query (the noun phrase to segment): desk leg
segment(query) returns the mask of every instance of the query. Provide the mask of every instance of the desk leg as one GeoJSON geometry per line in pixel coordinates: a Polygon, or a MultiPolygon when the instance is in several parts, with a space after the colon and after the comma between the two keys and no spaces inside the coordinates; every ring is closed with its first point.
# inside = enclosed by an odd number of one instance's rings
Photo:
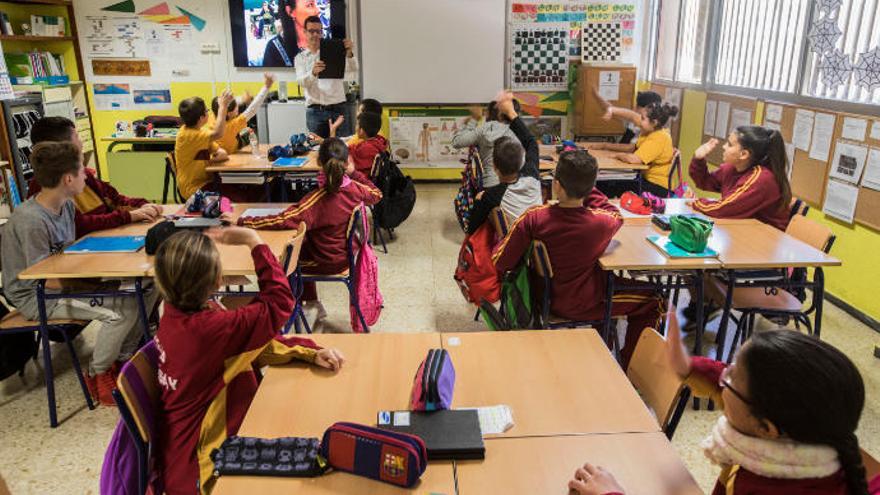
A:
{"type": "Polygon", "coordinates": [[[704,314],[704,306],[703,302],[704,298],[704,272],[701,270],[696,270],[695,273],[696,280],[694,281],[695,297],[697,302],[696,307],[695,321],[696,325],[696,329],[694,349],[693,355],[698,356],[702,355],[702,341],[705,329],[704,314]]]}
{"type": "Polygon", "coordinates": [[[48,336],[48,320],[45,303],[45,280],[39,280],[37,287],[37,295],[38,311],[40,322],[40,337],[43,354],[45,382],[46,382],[50,424],[50,427],[55,428],[58,424],[55,398],[54,379],[54,372],[51,359],[51,355],[50,342],[48,336]]]}
{"type": "Polygon", "coordinates": [[[614,288],[614,272],[610,269],[607,273],[606,292],[606,298],[603,335],[602,336],[612,353],[614,353],[616,346],[615,342],[611,339],[615,336],[612,331],[612,323],[613,325],[612,315],[614,288]]]}
{"type": "Polygon", "coordinates": [[[814,287],[816,303],[815,305],[816,309],[814,318],[815,320],[813,325],[815,337],[820,338],[823,313],[824,297],[824,270],[820,267],[816,267],[814,273],[814,287]]]}
{"type": "Polygon", "coordinates": [[[722,318],[716,338],[716,354],[715,359],[719,361],[723,361],[724,347],[728,323],[731,314],[733,294],[736,284],[735,280],[736,274],[734,270],[728,270],[728,276],[727,291],[725,299],[725,303],[722,314],[722,318]]]}
{"type": "Polygon", "coordinates": [[[150,342],[151,338],[149,327],[148,316],[146,310],[144,298],[144,292],[142,284],[142,278],[135,278],[135,296],[142,325],[143,325],[144,343],[150,342]]]}

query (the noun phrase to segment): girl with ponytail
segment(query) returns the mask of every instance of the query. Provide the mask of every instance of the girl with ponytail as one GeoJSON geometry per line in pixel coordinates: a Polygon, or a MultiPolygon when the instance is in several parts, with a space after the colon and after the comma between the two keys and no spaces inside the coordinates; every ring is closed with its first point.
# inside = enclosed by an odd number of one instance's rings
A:
{"type": "MultiPolygon", "coordinates": [[[[318,177],[319,187],[279,214],[262,217],[243,217],[238,220],[239,225],[259,229],[282,230],[296,229],[302,221],[308,226],[299,259],[299,265],[305,274],[330,275],[339,273],[348,268],[346,240],[348,223],[353,211],[363,204],[369,206],[377,203],[383,195],[366,176],[356,170],[349,158],[348,146],[339,138],[328,138],[323,141],[318,151],[317,160],[322,170],[318,177]]],[[[305,283],[302,297],[303,310],[312,329],[316,321],[327,314],[318,299],[314,283],[305,283]]]]}
{"type": "MultiPolygon", "coordinates": [[[[591,150],[605,150],[616,151],[614,157],[627,163],[648,165],[648,169],[644,171],[642,189],[660,197],[667,197],[669,193],[668,186],[672,162],[675,152],[668,126],[672,118],[678,115],[679,109],[673,105],[656,102],[645,107],[640,117],[640,134],[635,144],[591,143],[585,147],[591,150]]],[[[616,184],[603,181],[597,185],[608,197],[616,197],[628,189],[627,184],[616,184]]]]}
{"type": "Polygon", "coordinates": [[[690,165],[690,175],[697,187],[704,190],[721,193],[721,199],[698,199],[692,206],[694,210],[716,218],[754,218],[785,231],[790,219],[789,210],[792,195],[787,172],[787,160],[784,142],[780,132],[757,126],[742,126],[731,132],[723,147],[723,163],[716,171],[708,172],[706,157],[721,141],[713,138],[696,150],[690,165]]]}
{"type": "MultiPolygon", "coordinates": [[[[722,470],[712,495],[779,494],[867,495],[869,491],[858,443],[855,433],[865,401],[864,383],[857,368],[842,352],[814,337],[784,329],[756,333],[743,347],[732,366],[700,356],[689,358],[681,339],[675,312],[670,311],[668,340],[670,364],[686,381],[696,396],[710,397],[720,402],[724,413],[701,445],[705,455],[722,470]]],[[[577,471],[569,486],[580,494],[625,493],[609,472],[588,464],[577,471]]]]}

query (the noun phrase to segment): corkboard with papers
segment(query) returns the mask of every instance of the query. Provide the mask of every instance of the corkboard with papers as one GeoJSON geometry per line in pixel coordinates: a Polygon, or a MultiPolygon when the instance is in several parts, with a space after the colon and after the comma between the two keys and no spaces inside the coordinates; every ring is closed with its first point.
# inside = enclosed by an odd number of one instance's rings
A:
{"type": "MultiPolygon", "coordinates": [[[[701,142],[705,142],[714,137],[722,141],[726,140],[729,132],[739,126],[744,125],[752,125],[755,121],[757,100],[739,96],[716,93],[707,93],[707,97],[702,132],[703,138],[701,142]]],[[[718,145],[707,157],[708,162],[717,165],[721,164],[723,155],[722,146],[718,145]]]]}
{"type": "Polygon", "coordinates": [[[668,103],[677,106],[679,110],[678,116],[669,123],[669,127],[674,146],[679,148],[679,143],[682,115],[682,106],[684,89],[679,87],[655,83],[652,83],[650,89],[660,95],[663,99],[664,103],[668,103]]]}

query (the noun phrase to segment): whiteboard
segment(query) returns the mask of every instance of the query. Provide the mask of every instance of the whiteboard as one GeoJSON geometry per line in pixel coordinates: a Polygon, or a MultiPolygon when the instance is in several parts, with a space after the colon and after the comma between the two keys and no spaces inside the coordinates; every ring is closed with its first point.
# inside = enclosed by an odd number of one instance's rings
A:
{"type": "Polygon", "coordinates": [[[490,101],[504,86],[506,50],[506,0],[361,0],[359,4],[360,48],[362,96],[388,103],[427,104],[482,103],[490,101]]]}

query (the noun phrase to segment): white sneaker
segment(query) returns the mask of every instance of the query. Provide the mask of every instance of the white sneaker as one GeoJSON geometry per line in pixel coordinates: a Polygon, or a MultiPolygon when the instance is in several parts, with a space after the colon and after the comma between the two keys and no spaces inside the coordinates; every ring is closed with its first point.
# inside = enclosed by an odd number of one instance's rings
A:
{"type": "Polygon", "coordinates": [[[326,311],[320,301],[316,301],[314,302],[309,302],[303,303],[302,308],[303,313],[310,329],[314,331],[317,323],[327,317],[326,311]]]}

